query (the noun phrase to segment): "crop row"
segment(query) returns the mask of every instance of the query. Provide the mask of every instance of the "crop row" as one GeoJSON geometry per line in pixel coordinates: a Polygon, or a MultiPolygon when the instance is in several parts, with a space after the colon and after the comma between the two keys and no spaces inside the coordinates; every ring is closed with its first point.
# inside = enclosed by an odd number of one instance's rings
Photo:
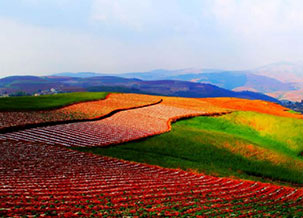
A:
{"type": "Polygon", "coordinates": [[[147,95],[129,94],[109,94],[105,100],[92,101],[79,103],[64,107],[59,109],[42,111],[15,112],[0,112],[0,129],[16,126],[22,126],[30,124],[64,121],[74,120],[93,119],[106,115],[113,111],[120,109],[125,109],[137,107],[152,104],[160,101],[162,99],[160,97],[147,95]]]}
{"type": "Polygon", "coordinates": [[[0,138],[30,141],[37,142],[41,142],[49,144],[58,144],[66,146],[80,146],[84,147],[95,146],[102,146],[120,143],[138,139],[153,135],[159,134],[170,130],[170,122],[175,119],[183,117],[198,116],[206,113],[201,110],[193,110],[169,106],[162,104],[158,104],[152,106],[119,112],[108,118],[102,120],[67,124],[30,129],[12,133],[3,134],[0,138]]]}
{"type": "Polygon", "coordinates": [[[236,216],[261,215],[271,217],[275,215],[281,216],[287,214],[302,215],[303,209],[303,190],[255,182],[221,178],[191,173],[180,170],[162,168],[143,164],[135,163],[69,150],[62,147],[50,146],[44,144],[7,140],[0,142],[0,151],[2,155],[0,159],[0,216],[8,216],[17,217],[26,215],[31,216],[45,216],[52,215],[69,217],[78,216],[108,216],[112,217],[133,216],[143,217],[174,216],[195,217],[232,215],[236,216]]]}

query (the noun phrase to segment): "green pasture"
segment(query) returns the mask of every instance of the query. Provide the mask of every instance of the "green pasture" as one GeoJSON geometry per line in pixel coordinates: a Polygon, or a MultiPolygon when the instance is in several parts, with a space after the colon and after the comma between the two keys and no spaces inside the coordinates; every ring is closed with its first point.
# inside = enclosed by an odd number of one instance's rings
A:
{"type": "Polygon", "coordinates": [[[35,96],[31,96],[11,97],[0,98],[0,111],[23,111],[40,110],[44,110],[57,108],[79,102],[103,99],[107,96],[108,92],[77,92],[73,93],[68,93],[48,95],[35,96]]]}

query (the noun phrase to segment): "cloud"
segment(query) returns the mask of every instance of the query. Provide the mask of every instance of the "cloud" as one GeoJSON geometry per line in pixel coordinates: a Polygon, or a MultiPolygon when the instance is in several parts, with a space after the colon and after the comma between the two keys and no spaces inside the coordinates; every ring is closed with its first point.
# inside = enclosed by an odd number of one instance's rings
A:
{"type": "Polygon", "coordinates": [[[146,32],[154,34],[161,31],[163,35],[165,32],[181,33],[192,32],[198,28],[198,24],[197,19],[193,18],[192,15],[185,12],[180,1],[170,0],[134,0],[130,1],[126,0],[118,0],[114,1],[106,0],[93,0],[91,19],[97,24],[109,25],[113,28],[120,28],[131,31],[140,32],[146,32]]]}
{"type": "Polygon", "coordinates": [[[234,41],[238,41],[238,45],[242,50],[243,55],[250,59],[257,64],[262,65],[262,59],[264,64],[270,62],[286,60],[291,61],[302,59],[303,55],[302,51],[303,47],[302,39],[303,35],[303,16],[302,12],[303,8],[303,2],[298,0],[253,0],[249,1],[227,0],[214,0],[210,9],[212,15],[216,21],[218,28],[223,29],[226,34],[233,37],[234,41]]]}
{"type": "Polygon", "coordinates": [[[0,76],[7,76],[17,74],[27,74],[44,75],[57,72],[72,72],[87,71],[111,73],[120,73],[130,71],[135,71],[148,70],[156,68],[176,68],[188,66],[193,66],[198,57],[193,53],[192,48],[188,48],[187,44],[179,38],[172,38],[146,44],[128,43],[121,42],[120,40],[103,37],[98,35],[67,31],[63,29],[48,28],[29,25],[6,19],[0,19],[0,27],[6,30],[0,34],[0,45],[1,49],[0,56],[0,76]]]}
{"type": "Polygon", "coordinates": [[[212,11],[218,23],[224,27],[229,29],[240,35],[252,36],[258,36],[258,34],[285,34],[298,32],[302,35],[303,20],[303,16],[302,12],[303,8],[303,1],[291,0],[287,1],[283,0],[253,0],[249,1],[227,0],[214,0],[213,2],[212,11]]]}
{"type": "Polygon", "coordinates": [[[51,72],[74,71],[84,71],[105,69],[109,69],[115,64],[114,53],[118,50],[120,46],[118,42],[113,42],[108,39],[97,38],[92,35],[74,32],[69,32],[62,29],[56,29],[40,27],[28,25],[5,19],[0,19],[0,27],[6,30],[0,34],[0,45],[1,49],[0,58],[0,72],[5,75],[16,74],[45,74],[51,72]]]}
{"type": "Polygon", "coordinates": [[[278,61],[297,61],[303,59],[303,12],[303,2],[298,0],[251,0],[247,1],[233,0],[165,0],[114,0],[56,0],[52,1],[22,0],[23,4],[19,5],[17,0],[12,3],[0,3],[0,11],[5,12],[0,19],[0,75],[17,74],[42,74],[66,71],[91,71],[116,73],[120,72],[149,70],[157,68],[171,68],[202,67],[240,69],[250,68],[278,61]]]}
{"type": "Polygon", "coordinates": [[[134,0],[130,2],[125,0],[120,1],[94,0],[92,8],[92,18],[93,20],[110,24],[113,23],[119,23],[121,24],[137,30],[143,27],[147,20],[143,18],[152,13],[151,6],[151,1],[134,0]]]}

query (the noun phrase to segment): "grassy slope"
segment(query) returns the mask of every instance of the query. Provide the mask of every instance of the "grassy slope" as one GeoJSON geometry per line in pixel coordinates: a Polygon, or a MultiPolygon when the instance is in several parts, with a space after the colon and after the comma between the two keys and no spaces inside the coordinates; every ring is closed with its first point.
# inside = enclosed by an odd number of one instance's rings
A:
{"type": "Polygon", "coordinates": [[[68,93],[52,95],[32,96],[16,97],[0,98],[0,111],[18,111],[41,110],[52,109],[60,107],[79,102],[94,100],[103,99],[107,96],[108,92],[80,92],[76,93],[68,93]]]}
{"type": "MultiPolygon", "coordinates": [[[[302,143],[299,144],[303,138],[302,130],[298,126],[303,124],[301,120],[289,118],[278,117],[269,115],[250,112],[236,112],[219,118],[209,117],[198,117],[187,120],[180,121],[174,124],[171,132],[161,135],[155,136],[145,140],[104,148],[79,148],[79,150],[116,157],[129,160],[149,163],[167,167],[187,169],[192,169],[210,174],[222,176],[233,176],[264,181],[264,179],[270,179],[303,184],[302,164],[303,160],[298,156],[298,152],[302,147],[302,143]],[[268,123],[276,119],[275,124],[283,123],[283,125],[278,125],[273,132],[267,131],[263,133],[259,132],[257,128],[251,128],[248,123],[242,122],[244,117],[248,118],[261,126],[266,127],[268,123]],[[286,132],[292,130],[293,134],[286,138],[286,132]],[[290,142],[297,146],[288,146],[290,142]]],[[[273,128],[269,124],[268,129],[273,128]]]]}
{"type": "Polygon", "coordinates": [[[294,157],[298,156],[299,153],[303,151],[303,120],[276,116],[252,112],[238,112],[219,118],[220,121],[228,121],[238,126],[249,128],[254,134],[248,134],[242,135],[251,140],[255,140],[258,138],[261,146],[264,146],[279,151],[283,152],[294,157]]]}

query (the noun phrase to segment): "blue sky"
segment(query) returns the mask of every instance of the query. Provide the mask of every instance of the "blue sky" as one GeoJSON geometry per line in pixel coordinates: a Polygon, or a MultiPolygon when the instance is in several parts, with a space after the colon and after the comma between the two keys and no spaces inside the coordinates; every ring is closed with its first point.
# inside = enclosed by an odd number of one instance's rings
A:
{"type": "Polygon", "coordinates": [[[167,69],[198,68],[249,69],[275,62],[286,61],[294,62],[303,60],[303,1],[299,0],[129,0],[0,0],[0,77],[17,74],[27,74],[42,75],[60,72],[75,72],[84,71],[108,73],[117,73],[149,70],[163,68],[167,69]]]}

